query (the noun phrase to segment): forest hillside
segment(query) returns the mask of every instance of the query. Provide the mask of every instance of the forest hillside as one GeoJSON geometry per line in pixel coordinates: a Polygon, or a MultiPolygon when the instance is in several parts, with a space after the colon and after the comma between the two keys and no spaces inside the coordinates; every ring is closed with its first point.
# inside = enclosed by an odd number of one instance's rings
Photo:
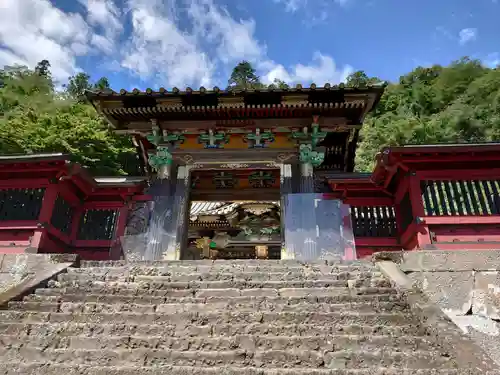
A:
{"type": "MultiPolygon", "coordinates": [[[[446,66],[420,67],[401,77],[398,82],[389,83],[379,105],[366,119],[357,153],[356,166],[357,171],[371,171],[375,155],[383,146],[411,144],[455,143],[493,141],[500,140],[500,68],[493,69],[483,66],[480,61],[464,58],[446,66]]],[[[136,153],[129,137],[112,134],[104,120],[84,98],[84,90],[109,88],[108,80],[104,77],[92,83],[88,75],[81,73],[69,78],[68,83],[61,89],[55,89],[50,72],[50,62],[43,60],[32,70],[22,67],[6,67],[0,71],[0,154],[55,152],[71,153],[73,160],[87,166],[95,176],[135,174],[139,173],[136,153]]],[[[228,89],[265,87],[248,62],[242,62],[235,67],[228,81],[228,89]]],[[[361,70],[349,76],[345,85],[360,87],[381,81],[375,77],[369,77],[361,70]]],[[[288,88],[287,83],[278,80],[271,84],[277,88],[288,88]]]]}

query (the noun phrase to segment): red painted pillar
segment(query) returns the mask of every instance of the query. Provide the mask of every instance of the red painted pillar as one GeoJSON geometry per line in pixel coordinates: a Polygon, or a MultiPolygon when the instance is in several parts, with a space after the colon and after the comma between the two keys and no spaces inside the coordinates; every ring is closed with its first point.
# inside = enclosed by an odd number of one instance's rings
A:
{"type": "Polygon", "coordinates": [[[75,207],[74,213],[72,219],[72,226],[70,236],[70,245],[74,246],[74,243],[77,239],[79,226],[83,216],[84,211],[83,206],[81,203],[79,205],[75,207]]]}
{"type": "MultiPolygon", "coordinates": [[[[40,212],[38,219],[38,226],[39,228],[35,230],[31,240],[29,252],[37,252],[44,247],[44,241],[47,234],[46,227],[50,225],[50,222],[55,203],[58,195],[58,186],[57,182],[51,182],[49,186],[46,188],[40,212]]],[[[46,252],[50,252],[50,249],[45,249],[46,252]]]]}
{"type": "Polygon", "coordinates": [[[118,216],[115,229],[115,237],[110,249],[110,258],[113,260],[119,260],[123,252],[121,245],[121,240],[125,233],[128,215],[130,207],[130,203],[127,203],[118,210],[118,216]]]}
{"type": "Polygon", "coordinates": [[[413,172],[409,179],[409,190],[412,209],[413,217],[415,221],[417,230],[416,233],[417,247],[421,249],[431,244],[430,237],[429,229],[427,225],[423,222],[421,218],[425,217],[425,213],[419,177],[413,172]]]}

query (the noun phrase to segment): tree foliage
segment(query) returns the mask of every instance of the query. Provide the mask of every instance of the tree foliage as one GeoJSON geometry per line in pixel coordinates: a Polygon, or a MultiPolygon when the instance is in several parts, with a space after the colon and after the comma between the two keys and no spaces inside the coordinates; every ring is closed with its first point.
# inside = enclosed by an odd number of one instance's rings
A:
{"type": "MultiPolygon", "coordinates": [[[[475,59],[463,58],[447,66],[418,67],[387,87],[378,105],[367,117],[362,130],[357,155],[356,168],[362,171],[371,171],[376,153],[383,147],[410,144],[452,143],[494,141],[500,139],[500,68],[488,69],[475,59]]],[[[62,93],[55,90],[50,73],[50,61],[42,60],[33,71],[23,66],[4,67],[0,72],[0,154],[51,152],[61,152],[70,153],[74,161],[82,163],[95,175],[138,174],[137,155],[128,137],[118,136],[108,129],[106,122],[85,100],[85,89],[109,90],[109,81],[104,77],[93,83],[87,74],[80,73],[70,78],[62,93]]],[[[228,82],[230,90],[265,88],[250,63],[243,61],[235,67],[228,82]]],[[[357,71],[347,78],[346,86],[359,87],[380,83],[378,78],[368,76],[364,71],[357,71]]],[[[289,88],[287,83],[277,80],[267,87],[278,90],[289,88]]]]}
{"type": "Polygon", "coordinates": [[[137,173],[136,153],[129,138],[115,135],[108,127],[103,118],[97,114],[93,107],[81,100],[82,89],[92,87],[88,82],[88,76],[83,74],[77,76],[72,84],[70,81],[71,90],[76,89],[71,94],[76,100],[54,92],[49,68],[50,64],[42,61],[34,71],[21,67],[14,67],[0,71],[3,84],[0,88],[0,154],[55,152],[69,153],[73,160],[89,168],[94,175],[113,175],[131,173],[137,173]]]}
{"type": "Polygon", "coordinates": [[[367,118],[361,132],[361,141],[358,148],[356,166],[358,170],[371,171],[376,153],[383,147],[410,144],[485,142],[498,140],[500,135],[500,70],[486,68],[477,60],[462,58],[445,67],[437,65],[428,68],[420,67],[401,77],[399,82],[388,86],[377,107],[367,118]]]}
{"type": "Polygon", "coordinates": [[[228,90],[241,90],[256,89],[260,89],[265,87],[260,81],[260,77],[257,75],[255,70],[252,66],[248,61],[242,61],[234,68],[228,81],[228,90]]]}

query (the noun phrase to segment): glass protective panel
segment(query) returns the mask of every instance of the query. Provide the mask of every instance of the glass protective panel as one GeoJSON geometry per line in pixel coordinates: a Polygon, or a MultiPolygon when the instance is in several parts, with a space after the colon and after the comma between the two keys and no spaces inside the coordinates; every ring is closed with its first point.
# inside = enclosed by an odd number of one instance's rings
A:
{"type": "Polygon", "coordinates": [[[283,197],[284,205],[285,248],[283,250],[284,257],[306,261],[318,260],[339,259],[351,260],[355,258],[355,248],[349,206],[344,204],[339,200],[325,199],[322,194],[288,194],[283,197]]]}

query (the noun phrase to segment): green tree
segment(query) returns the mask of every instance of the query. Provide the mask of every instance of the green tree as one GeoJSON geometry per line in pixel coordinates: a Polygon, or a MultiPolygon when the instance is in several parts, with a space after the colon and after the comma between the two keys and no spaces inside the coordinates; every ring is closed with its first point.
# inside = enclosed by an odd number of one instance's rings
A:
{"type": "Polygon", "coordinates": [[[50,66],[51,68],[50,62],[47,60],[41,60],[36,66],[35,70],[36,74],[37,74],[44,77],[49,78],[51,77],[50,66]]]}
{"type": "Polygon", "coordinates": [[[105,90],[110,89],[110,86],[108,78],[104,77],[101,77],[94,85],[94,89],[99,90],[105,90]]]}
{"type": "Polygon", "coordinates": [[[290,87],[287,83],[282,80],[280,80],[277,78],[275,78],[273,82],[273,83],[268,86],[269,89],[274,89],[285,90],[290,88],[290,87]]]}
{"type": "Polygon", "coordinates": [[[90,90],[93,88],[90,82],[90,76],[87,74],[81,72],[69,78],[68,84],[65,87],[66,91],[70,98],[80,102],[85,102],[85,91],[90,90]]]}
{"type": "Polygon", "coordinates": [[[3,71],[4,83],[0,90],[0,154],[54,152],[69,153],[73,161],[78,162],[87,167],[93,175],[121,175],[129,173],[138,174],[138,162],[136,152],[129,137],[116,135],[108,127],[104,119],[89,104],[62,97],[50,89],[51,81],[44,76],[23,67],[18,67],[3,71]]]}
{"type": "Polygon", "coordinates": [[[260,79],[257,75],[255,70],[252,66],[248,61],[242,61],[234,68],[228,81],[228,90],[238,90],[257,89],[261,89],[265,87],[260,81],[260,79]]]}
{"type": "Polygon", "coordinates": [[[353,73],[348,76],[346,80],[346,85],[350,87],[364,87],[382,82],[379,78],[373,77],[368,77],[366,73],[364,71],[360,70],[353,73]]]}
{"type": "Polygon", "coordinates": [[[363,171],[371,171],[374,163],[374,156],[383,147],[410,144],[455,143],[491,141],[498,140],[500,133],[500,73],[498,69],[488,69],[479,62],[465,57],[446,66],[419,67],[400,78],[398,83],[390,84],[387,88],[378,105],[367,118],[361,132],[361,138],[356,157],[356,169],[363,171]]]}

